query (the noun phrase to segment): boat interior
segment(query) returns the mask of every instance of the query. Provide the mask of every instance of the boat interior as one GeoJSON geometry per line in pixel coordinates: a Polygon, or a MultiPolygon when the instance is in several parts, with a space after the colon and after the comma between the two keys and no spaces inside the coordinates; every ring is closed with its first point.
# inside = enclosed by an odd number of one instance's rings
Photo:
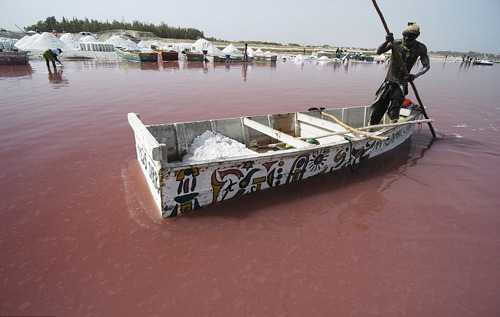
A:
{"type": "MultiPolygon", "coordinates": [[[[244,144],[249,148],[259,153],[277,150],[287,147],[300,149],[313,148],[318,145],[329,144],[346,141],[345,136],[355,139],[363,137],[353,133],[331,119],[332,115],[347,125],[354,128],[366,129],[366,125],[370,112],[370,107],[356,107],[331,109],[320,111],[311,111],[265,115],[178,123],[149,125],[144,126],[154,138],[160,149],[158,155],[165,162],[180,162],[195,138],[208,130],[218,133],[244,144]]],[[[402,111],[402,116],[406,115],[402,111]]]]}

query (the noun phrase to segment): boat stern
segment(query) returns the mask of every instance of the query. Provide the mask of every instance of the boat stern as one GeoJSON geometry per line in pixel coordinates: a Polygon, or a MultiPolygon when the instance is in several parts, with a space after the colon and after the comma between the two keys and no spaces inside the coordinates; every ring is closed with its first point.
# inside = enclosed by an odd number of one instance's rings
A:
{"type": "Polygon", "coordinates": [[[134,132],[136,148],[137,159],[140,165],[154,199],[159,209],[162,210],[162,199],[161,197],[163,184],[162,159],[163,161],[162,150],[165,145],[158,142],[152,135],[140,119],[138,114],[134,113],[128,113],[128,121],[134,132]]]}

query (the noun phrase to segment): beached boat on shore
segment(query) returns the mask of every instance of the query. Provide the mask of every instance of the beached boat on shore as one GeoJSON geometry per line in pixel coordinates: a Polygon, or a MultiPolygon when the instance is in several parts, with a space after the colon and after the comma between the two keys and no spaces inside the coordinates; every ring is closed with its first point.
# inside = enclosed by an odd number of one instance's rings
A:
{"type": "Polygon", "coordinates": [[[477,60],[473,60],[473,64],[476,65],[481,65],[492,66],[493,64],[493,62],[492,61],[484,60],[479,60],[475,59],[477,60]]]}
{"type": "Polygon", "coordinates": [[[207,57],[206,57],[209,62],[220,63],[220,62],[225,63],[234,63],[251,62],[253,61],[253,57],[249,56],[239,55],[223,55],[225,56],[217,55],[207,55],[207,57]]]}
{"type": "Polygon", "coordinates": [[[254,55],[253,60],[253,61],[258,62],[269,62],[273,63],[277,61],[277,55],[254,55]]]}
{"type": "Polygon", "coordinates": [[[186,52],[185,55],[186,60],[191,61],[203,61],[207,60],[205,54],[201,53],[186,52]]]}
{"type": "Polygon", "coordinates": [[[411,136],[414,124],[430,120],[419,120],[421,112],[416,110],[402,109],[399,122],[394,124],[385,124],[369,127],[375,130],[368,134],[366,125],[371,107],[355,107],[325,110],[312,110],[300,112],[167,124],[144,125],[136,113],[128,113],[128,121],[134,131],[137,157],[153,196],[164,218],[190,213],[192,210],[264,189],[290,183],[350,166],[395,148],[411,136]],[[188,161],[190,147],[195,139],[207,131],[211,131],[236,141],[252,150],[248,153],[215,158],[206,157],[202,160],[188,161]]]}
{"type": "Polygon", "coordinates": [[[115,50],[117,54],[121,57],[126,60],[144,62],[157,62],[158,58],[158,54],[155,52],[142,52],[138,50],[133,50],[133,51],[122,49],[124,48],[119,47],[115,47],[115,50]]]}
{"type": "Polygon", "coordinates": [[[178,52],[174,50],[161,49],[154,45],[152,45],[150,46],[152,50],[160,54],[161,54],[162,59],[163,61],[174,60],[178,60],[178,58],[179,52],[178,52]]]}
{"type": "Polygon", "coordinates": [[[1,51],[0,54],[0,65],[27,65],[29,61],[28,52],[20,51],[1,51]]]}
{"type": "Polygon", "coordinates": [[[163,61],[174,61],[178,60],[178,55],[179,53],[175,51],[159,51],[161,55],[163,61]]]}

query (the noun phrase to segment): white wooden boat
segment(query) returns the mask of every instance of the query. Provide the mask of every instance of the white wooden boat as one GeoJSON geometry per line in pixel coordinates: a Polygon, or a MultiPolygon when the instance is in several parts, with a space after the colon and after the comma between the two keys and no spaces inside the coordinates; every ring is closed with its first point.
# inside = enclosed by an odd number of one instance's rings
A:
{"type": "Polygon", "coordinates": [[[187,61],[206,61],[206,55],[202,53],[185,52],[184,54],[187,61]]]}
{"type": "Polygon", "coordinates": [[[486,60],[481,60],[475,59],[474,61],[473,59],[473,64],[476,65],[481,65],[492,66],[494,62],[486,60]]]}
{"type": "Polygon", "coordinates": [[[291,113],[165,124],[144,125],[136,113],[128,113],[128,120],[135,134],[137,157],[162,216],[166,218],[189,213],[193,210],[232,198],[326,173],[355,164],[390,150],[399,145],[411,136],[414,124],[433,120],[419,120],[421,112],[416,110],[402,109],[399,122],[394,124],[385,124],[369,127],[375,130],[368,134],[366,125],[370,112],[370,107],[355,107],[319,111],[313,110],[291,113]],[[194,139],[208,130],[219,133],[243,144],[253,150],[250,154],[234,157],[207,158],[206,160],[182,162],[194,139]]]}
{"type": "Polygon", "coordinates": [[[155,45],[151,45],[150,48],[154,51],[160,54],[161,54],[162,59],[163,61],[167,61],[178,60],[179,54],[177,51],[173,50],[166,49],[162,49],[155,45]]]}
{"type": "Polygon", "coordinates": [[[206,55],[206,59],[210,62],[219,63],[234,63],[251,62],[253,61],[253,57],[249,56],[245,57],[244,55],[228,55],[230,54],[222,56],[220,55],[206,55]]]}
{"type": "Polygon", "coordinates": [[[258,55],[254,55],[253,61],[258,62],[269,62],[273,63],[277,61],[277,55],[262,55],[256,54],[258,55]]]}
{"type": "Polygon", "coordinates": [[[22,51],[0,51],[0,65],[27,65],[29,61],[28,52],[22,51]]]}
{"type": "Polygon", "coordinates": [[[127,50],[120,47],[115,47],[115,50],[117,54],[121,57],[126,60],[142,62],[157,62],[158,56],[159,55],[155,52],[142,52],[138,50],[127,50]]]}

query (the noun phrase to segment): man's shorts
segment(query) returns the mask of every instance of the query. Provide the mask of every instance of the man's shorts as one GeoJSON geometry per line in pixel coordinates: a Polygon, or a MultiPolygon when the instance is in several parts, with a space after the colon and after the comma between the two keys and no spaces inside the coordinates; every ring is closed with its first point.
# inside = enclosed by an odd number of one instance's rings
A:
{"type": "Polygon", "coordinates": [[[42,54],[43,58],[47,61],[55,62],[55,58],[53,52],[52,53],[51,49],[48,49],[44,50],[42,54]]]}

